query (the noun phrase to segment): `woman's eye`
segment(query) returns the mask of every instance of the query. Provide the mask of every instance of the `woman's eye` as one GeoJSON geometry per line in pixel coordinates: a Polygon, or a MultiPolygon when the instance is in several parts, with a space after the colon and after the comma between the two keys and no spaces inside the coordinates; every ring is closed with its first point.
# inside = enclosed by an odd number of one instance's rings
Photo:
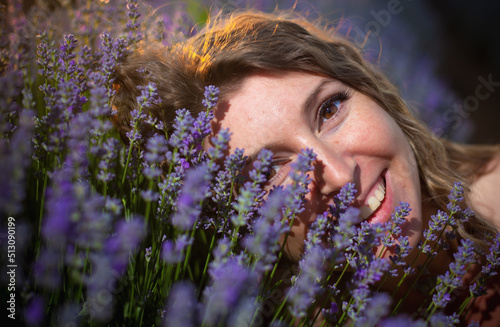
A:
{"type": "Polygon", "coordinates": [[[289,171],[289,170],[284,168],[284,166],[286,166],[288,161],[284,161],[286,162],[280,162],[272,163],[272,164],[269,168],[266,174],[267,181],[266,184],[266,188],[268,188],[274,185],[279,185],[283,183],[289,171]]]}
{"type": "Polygon", "coordinates": [[[321,128],[321,125],[328,120],[333,118],[341,109],[342,103],[349,98],[349,94],[346,92],[341,92],[326,100],[320,107],[318,113],[318,120],[319,128],[321,128]]]}
{"type": "Polygon", "coordinates": [[[341,101],[342,100],[337,100],[330,102],[326,103],[321,107],[320,116],[322,118],[326,120],[327,120],[333,117],[338,111],[340,107],[341,101]]]}
{"type": "Polygon", "coordinates": [[[276,175],[278,171],[281,166],[282,165],[272,165],[269,169],[266,175],[268,181],[270,181],[276,175]]]}

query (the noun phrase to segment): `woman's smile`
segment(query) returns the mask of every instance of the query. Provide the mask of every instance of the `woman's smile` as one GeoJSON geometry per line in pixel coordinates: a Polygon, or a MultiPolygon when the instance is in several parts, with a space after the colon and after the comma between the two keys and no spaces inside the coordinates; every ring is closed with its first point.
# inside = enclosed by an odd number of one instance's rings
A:
{"type": "Polygon", "coordinates": [[[392,203],[392,194],[386,192],[386,180],[384,175],[381,175],[375,184],[370,190],[366,198],[362,199],[358,198],[357,201],[361,203],[360,210],[360,216],[363,220],[367,220],[371,223],[383,223],[387,222],[387,210],[392,211],[391,205],[392,203]],[[386,202],[386,197],[388,199],[386,202]]]}

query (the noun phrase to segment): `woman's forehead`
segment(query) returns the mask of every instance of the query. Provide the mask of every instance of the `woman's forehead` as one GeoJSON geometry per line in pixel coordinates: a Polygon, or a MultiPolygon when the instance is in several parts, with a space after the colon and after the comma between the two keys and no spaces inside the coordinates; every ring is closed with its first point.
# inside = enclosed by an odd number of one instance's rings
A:
{"type": "Polygon", "coordinates": [[[223,97],[215,111],[214,133],[222,128],[229,129],[232,134],[230,145],[233,151],[236,147],[244,148],[247,155],[253,155],[267,145],[279,146],[281,142],[285,142],[281,136],[289,135],[291,131],[297,131],[296,126],[301,126],[304,116],[308,116],[313,102],[317,102],[318,94],[335,91],[345,87],[342,83],[329,77],[301,72],[287,72],[254,74],[244,79],[236,91],[223,97]]]}

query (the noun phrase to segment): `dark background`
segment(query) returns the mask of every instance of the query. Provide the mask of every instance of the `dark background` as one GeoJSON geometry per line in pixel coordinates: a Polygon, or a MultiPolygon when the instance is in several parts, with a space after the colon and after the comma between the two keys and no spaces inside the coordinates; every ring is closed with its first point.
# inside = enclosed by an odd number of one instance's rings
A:
{"type": "MultiPolygon", "coordinates": [[[[437,59],[439,66],[438,73],[446,78],[452,88],[462,98],[474,94],[478,76],[486,77],[491,73],[494,81],[500,82],[500,2],[483,0],[478,1],[426,0],[427,5],[439,16],[438,21],[443,33],[442,43],[442,50],[437,59]]],[[[481,102],[479,109],[472,113],[470,117],[473,121],[475,127],[469,142],[482,143],[500,143],[500,87],[488,99],[481,102]]]]}

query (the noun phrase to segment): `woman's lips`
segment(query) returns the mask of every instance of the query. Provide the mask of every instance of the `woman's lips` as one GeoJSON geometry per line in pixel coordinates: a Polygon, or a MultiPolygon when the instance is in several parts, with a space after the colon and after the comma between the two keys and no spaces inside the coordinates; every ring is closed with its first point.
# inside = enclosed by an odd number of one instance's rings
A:
{"type": "Polygon", "coordinates": [[[385,175],[386,171],[384,171],[368,195],[366,200],[360,208],[360,217],[364,220],[368,220],[369,223],[383,223],[389,220],[392,209],[390,207],[391,199],[390,189],[387,187],[385,175]]]}

